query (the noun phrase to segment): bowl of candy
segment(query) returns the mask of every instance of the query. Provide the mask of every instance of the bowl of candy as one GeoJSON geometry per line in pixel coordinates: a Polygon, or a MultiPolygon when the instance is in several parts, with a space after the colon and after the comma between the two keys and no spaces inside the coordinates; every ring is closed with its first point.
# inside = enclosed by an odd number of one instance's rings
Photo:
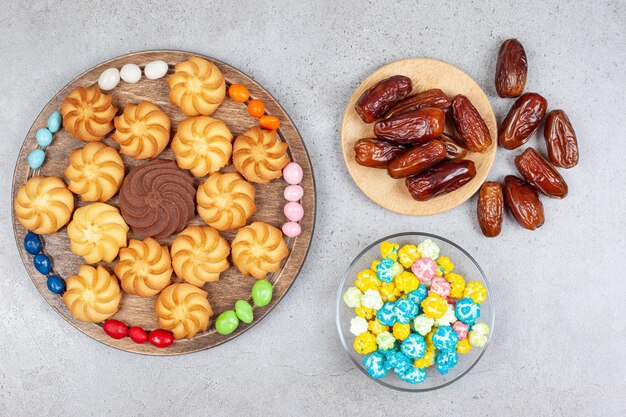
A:
{"type": "Polygon", "coordinates": [[[383,238],[366,247],[350,265],[339,287],[337,297],[337,326],[340,338],[349,356],[361,371],[384,386],[403,391],[428,391],[444,387],[463,377],[477,364],[483,355],[492,335],[495,317],[488,280],[481,268],[468,252],[450,240],[428,233],[400,233],[383,238]]]}

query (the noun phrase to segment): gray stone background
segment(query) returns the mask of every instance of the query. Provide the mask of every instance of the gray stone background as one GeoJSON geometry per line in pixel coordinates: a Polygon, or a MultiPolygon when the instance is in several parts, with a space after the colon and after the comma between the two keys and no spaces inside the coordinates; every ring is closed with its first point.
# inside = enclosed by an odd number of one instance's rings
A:
{"type": "MultiPolygon", "coordinates": [[[[476,415],[626,416],[625,236],[626,182],[626,108],[624,101],[626,50],[625,1],[423,1],[415,2],[341,1],[211,1],[68,2],[3,0],[0,18],[0,57],[3,65],[0,81],[0,174],[1,178],[0,245],[3,272],[0,281],[0,416],[10,416],[289,415],[476,415]],[[210,55],[227,62],[252,76],[279,100],[296,123],[308,147],[316,174],[318,201],[317,225],[309,258],[291,291],[268,317],[244,335],[215,349],[180,357],[158,358],[128,354],[99,344],[71,327],[45,303],[30,281],[18,257],[10,221],[10,185],[16,157],[27,130],[47,101],[74,76],[108,58],[134,51],[160,48],[182,49],[210,55]],[[565,108],[579,136],[581,158],[578,167],[564,172],[571,194],[563,201],[544,199],[547,223],[537,232],[525,231],[507,216],[501,237],[491,240],[482,237],[475,219],[475,198],[446,214],[425,218],[411,218],[385,211],[367,199],[354,185],[345,168],[339,146],[339,125],[347,100],[363,78],[383,64],[406,57],[433,57],[454,64],[476,79],[489,96],[500,120],[513,101],[497,98],[492,82],[498,46],[509,36],[521,39],[529,59],[527,90],[544,94],[551,108],[565,108]],[[456,241],[471,252],[489,275],[497,310],[496,330],[487,354],[467,377],[447,388],[424,394],[397,393],[370,382],[353,366],[338,340],[334,321],[336,288],[347,265],[366,244],[387,234],[410,230],[436,233],[456,241]]],[[[490,179],[500,180],[514,170],[512,161],[517,152],[499,151],[490,179]]],[[[531,143],[544,150],[543,140],[535,138],[531,143]]]]}

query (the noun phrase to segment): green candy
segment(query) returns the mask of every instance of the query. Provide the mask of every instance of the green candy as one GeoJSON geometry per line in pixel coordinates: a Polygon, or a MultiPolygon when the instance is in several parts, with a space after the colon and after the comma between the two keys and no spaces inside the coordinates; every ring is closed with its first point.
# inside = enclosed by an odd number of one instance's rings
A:
{"type": "Polygon", "coordinates": [[[253,285],[252,290],[252,296],[253,300],[256,305],[261,307],[265,306],[269,304],[272,298],[273,289],[271,284],[265,280],[259,280],[253,285]]]}
{"type": "Polygon", "coordinates": [[[244,300],[238,300],[235,304],[235,312],[237,316],[242,322],[247,323],[251,323],[254,317],[253,315],[253,311],[252,307],[248,301],[244,300]]]}
{"type": "Polygon", "coordinates": [[[216,320],[215,327],[217,332],[223,335],[227,335],[233,332],[237,328],[239,324],[239,320],[235,311],[231,310],[227,310],[220,314],[216,320]]]}

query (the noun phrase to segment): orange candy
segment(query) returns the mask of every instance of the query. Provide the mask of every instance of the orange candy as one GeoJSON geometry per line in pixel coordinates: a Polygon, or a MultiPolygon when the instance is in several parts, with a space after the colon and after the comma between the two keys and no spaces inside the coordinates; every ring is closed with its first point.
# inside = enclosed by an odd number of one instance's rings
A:
{"type": "Polygon", "coordinates": [[[280,126],[280,122],[277,116],[269,116],[267,115],[265,116],[260,117],[259,122],[260,126],[268,130],[275,130],[279,128],[280,126]]]}
{"type": "Polygon", "coordinates": [[[263,103],[259,100],[253,99],[255,100],[250,100],[248,104],[248,111],[251,116],[258,118],[262,116],[264,116],[263,115],[265,111],[265,107],[263,103]]]}
{"type": "Polygon", "coordinates": [[[238,84],[232,84],[228,90],[229,95],[234,101],[243,103],[249,99],[250,95],[249,91],[244,85],[238,84]]]}

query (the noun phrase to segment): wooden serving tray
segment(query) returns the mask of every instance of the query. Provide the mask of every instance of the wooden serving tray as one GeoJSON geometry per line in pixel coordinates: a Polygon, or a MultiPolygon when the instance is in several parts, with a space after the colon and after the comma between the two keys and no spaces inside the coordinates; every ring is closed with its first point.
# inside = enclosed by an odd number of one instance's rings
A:
{"type": "MultiPolygon", "coordinates": [[[[401,214],[416,216],[433,215],[453,209],[467,200],[477,191],[485,180],[493,164],[497,147],[497,128],[496,119],[488,98],[477,83],[469,76],[459,69],[447,63],[432,59],[414,58],[394,62],[379,68],[364,80],[351,97],[344,113],[341,130],[341,143],[345,162],[349,172],[357,186],[373,201],[382,207],[401,214]],[[354,106],[361,94],[376,83],[393,75],[405,75],[413,81],[413,93],[439,87],[451,99],[458,94],[466,95],[479,112],[486,123],[492,138],[492,145],[482,153],[469,152],[465,159],[475,161],[477,176],[466,185],[450,193],[422,202],[414,200],[406,188],[404,179],[392,179],[385,170],[361,166],[355,162],[354,143],[361,138],[374,137],[373,131],[374,123],[365,124],[355,111],[354,106]]],[[[454,129],[447,116],[445,132],[451,135],[454,129]]]]}
{"type": "MultiPolygon", "coordinates": [[[[223,311],[233,308],[237,299],[251,300],[251,289],[256,279],[242,275],[233,265],[223,273],[219,281],[204,286],[215,314],[206,332],[197,335],[190,341],[183,339],[164,349],[158,349],[148,343],[140,345],[127,338],[116,340],[105,334],[100,324],[82,322],[73,318],[63,303],[61,297],[48,291],[45,277],[33,267],[33,257],[24,250],[23,241],[27,231],[17,221],[12,210],[14,232],[19,252],[29,275],[36,287],[49,304],[74,327],[96,340],[113,347],[131,352],[153,355],[171,355],[189,353],[217,346],[241,334],[264,318],[284,296],[295,280],[305,260],[313,234],[316,204],[314,180],[310,160],[302,139],[292,121],[275,99],[262,87],[249,77],[231,66],[209,57],[204,57],[216,63],[228,82],[243,84],[250,90],[251,97],[263,100],[267,114],[277,116],[281,123],[279,135],[289,146],[289,158],[302,166],[304,174],[301,184],[304,189],[304,195],[301,202],[304,208],[304,217],[301,221],[302,233],[298,238],[285,238],[290,251],[289,257],[285,260],[281,271],[268,275],[268,279],[274,286],[273,299],[267,307],[254,307],[254,321],[250,324],[241,323],[235,332],[227,336],[218,334],[214,328],[215,318],[223,311]]],[[[37,146],[35,135],[38,128],[45,127],[50,114],[59,109],[65,96],[76,86],[89,86],[96,83],[101,72],[110,67],[120,68],[127,63],[134,63],[143,68],[149,61],[162,60],[169,64],[168,74],[161,79],[149,80],[144,75],[136,85],[121,81],[112,92],[114,105],[122,112],[126,104],[147,100],[157,104],[172,120],[171,138],[175,135],[178,123],[186,118],[179,109],[169,102],[166,78],[173,73],[175,64],[197,54],[181,51],[159,50],[134,53],[118,57],[100,64],[77,77],[56,94],[40,113],[28,133],[19,154],[14,174],[12,195],[14,199],[19,187],[28,180],[30,171],[26,156],[37,146]]],[[[257,212],[249,221],[262,221],[280,228],[286,220],[283,212],[284,200],[283,191],[287,184],[281,177],[267,185],[255,184],[257,212]]],[[[84,260],[71,252],[65,227],[55,234],[42,236],[45,251],[53,261],[53,272],[64,278],[77,273],[84,260]]],[[[63,177],[72,150],[85,145],[62,129],[54,134],[53,143],[47,148],[45,162],[36,175],[63,177]]],[[[119,311],[112,317],[132,326],[140,326],[148,330],[158,328],[153,305],[156,297],[144,298],[124,293],[119,311]]],[[[227,96],[223,103],[212,116],[225,121],[235,138],[257,124],[257,120],[248,115],[246,104],[235,102],[227,96]]],[[[127,172],[143,162],[122,155],[127,172]]],[[[168,147],[158,158],[175,159],[173,151],[168,147]]],[[[231,243],[236,231],[220,233],[231,243]]],[[[197,215],[188,225],[205,225],[197,215]]],[[[103,142],[118,149],[116,142],[106,137],[103,142]]],[[[174,236],[159,241],[171,245],[174,236]]],[[[118,207],[117,195],[108,203],[118,207]]],[[[102,263],[112,272],[114,263],[102,263]]],[[[221,171],[233,171],[233,166],[229,165],[221,171]]],[[[196,185],[204,181],[206,177],[195,179],[196,185]]],[[[77,207],[83,204],[76,198],[77,207]]],[[[128,238],[134,238],[132,231],[128,238]]]]}

